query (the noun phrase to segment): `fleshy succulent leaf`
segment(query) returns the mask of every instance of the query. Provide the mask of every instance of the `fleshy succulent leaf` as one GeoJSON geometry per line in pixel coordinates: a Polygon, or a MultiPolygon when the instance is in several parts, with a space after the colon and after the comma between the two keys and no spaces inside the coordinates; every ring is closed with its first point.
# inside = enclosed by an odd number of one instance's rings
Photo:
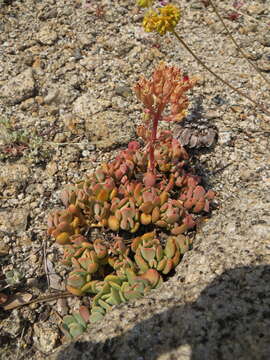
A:
{"type": "Polygon", "coordinates": [[[96,294],[91,302],[90,314],[87,307],[82,306],[78,313],[64,317],[62,327],[67,337],[74,338],[81,334],[87,327],[89,321],[94,322],[101,321],[105,314],[114,306],[132,299],[140,299],[150,290],[159,286],[163,281],[163,277],[171,272],[179,263],[182,255],[190,249],[190,239],[183,235],[196,226],[200,213],[209,212],[215,193],[211,190],[206,191],[191,165],[189,155],[180,142],[170,130],[158,129],[157,124],[161,121],[181,121],[187,112],[188,100],[185,92],[195,84],[195,79],[184,76],[180,69],[161,63],[154,72],[151,79],[142,78],[135,86],[136,95],[145,107],[143,122],[136,130],[142,144],[137,141],[131,141],[126,149],[121,150],[113,160],[102,164],[90,174],[72,185],[68,185],[60,195],[65,209],[55,209],[48,217],[48,234],[54,238],[57,244],[64,247],[62,262],[69,270],[66,289],[75,296],[82,296],[88,294],[96,294]],[[112,232],[116,233],[109,239],[112,232]]]}

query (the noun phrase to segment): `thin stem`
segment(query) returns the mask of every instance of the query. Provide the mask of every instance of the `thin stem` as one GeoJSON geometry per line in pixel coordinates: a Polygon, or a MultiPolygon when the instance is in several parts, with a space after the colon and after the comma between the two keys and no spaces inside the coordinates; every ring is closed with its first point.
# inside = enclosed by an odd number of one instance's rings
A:
{"type": "Polygon", "coordinates": [[[259,109],[270,117],[270,113],[269,111],[265,109],[265,107],[235,87],[227,82],[227,81],[223,79],[208,67],[193,51],[177,33],[176,33],[174,29],[172,32],[190,54],[195,58],[197,62],[209,72],[216,78],[224,84],[230,88],[241,96],[245,98],[257,106],[259,109]]]}
{"type": "Polygon", "coordinates": [[[154,147],[156,140],[157,136],[157,132],[158,122],[160,118],[160,110],[158,110],[154,115],[153,117],[152,130],[151,136],[149,153],[150,161],[150,169],[153,174],[154,172],[155,167],[154,154],[154,147]]]}
{"type": "Polygon", "coordinates": [[[264,76],[256,65],[249,59],[248,58],[244,52],[240,47],[236,41],[233,36],[223,19],[220,15],[214,2],[215,1],[209,0],[210,3],[214,11],[218,17],[232,41],[241,54],[247,61],[255,70],[264,80],[268,85],[270,85],[270,81],[264,76]]]}
{"type": "Polygon", "coordinates": [[[150,163],[150,172],[153,173],[154,173],[155,164],[154,163],[154,145],[152,140],[151,138],[149,151],[150,163]]]}

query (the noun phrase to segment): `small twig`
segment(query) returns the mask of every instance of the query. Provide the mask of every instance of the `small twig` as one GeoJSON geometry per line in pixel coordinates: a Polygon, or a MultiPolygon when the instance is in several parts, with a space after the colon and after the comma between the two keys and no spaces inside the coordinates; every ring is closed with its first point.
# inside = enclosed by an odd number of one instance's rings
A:
{"type": "Polygon", "coordinates": [[[227,164],[216,170],[212,172],[212,176],[213,176],[219,173],[224,171],[225,169],[234,164],[234,162],[231,162],[227,164]]]}
{"type": "Polygon", "coordinates": [[[42,296],[36,299],[26,302],[22,304],[20,304],[15,307],[12,308],[14,309],[20,307],[25,306],[36,303],[40,303],[52,301],[57,300],[61,298],[73,297],[76,296],[72,294],[67,292],[63,292],[61,293],[44,296],[42,296]]]}
{"type": "Polygon", "coordinates": [[[230,88],[244,98],[245,98],[251,102],[259,108],[259,109],[270,117],[270,111],[266,110],[264,106],[259,103],[229,83],[218,75],[205,64],[193,51],[177,33],[173,30],[172,32],[185,48],[195,59],[199,64],[209,72],[216,78],[224,84],[230,88]]]}
{"type": "Polygon", "coordinates": [[[58,143],[50,142],[46,142],[46,144],[53,146],[58,146],[73,145],[80,145],[83,143],[77,142],[79,143],[68,142],[58,143]]]}
{"type": "Polygon", "coordinates": [[[24,327],[21,334],[19,341],[17,345],[17,350],[15,360],[18,360],[20,347],[22,340],[25,330],[25,327],[24,327]]]}
{"type": "Polygon", "coordinates": [[[255,70],[263,79],[268,85],[270,85],[270,81],[264,76],[256,65],[249,59],[248,58],[244,52],[240,47],[236,41],[233,36],[223,19],[220,15],[215,4],[213,0],[209,0],[210,3],[214,11],[218,17],[221,22],[227,33],[238,50],[241,54],[246,60],[255,70]]]}
{"type": "Polygon", "coordinates": [[[48,286],[49,289],[50,287],[50,279],[47,266],[47,260],[46,245],[46,240],[44,240],[43,243],[43,252],[44,268],[45,272],[48,286]]]}
{"type": "Polygon", "coordinates": [[[42,246],[36,250],[30,255],[25,258],[24,257],[24,261],[28,260],[29,259],[31,255],[35,255],[42,250],[42,246]]]}

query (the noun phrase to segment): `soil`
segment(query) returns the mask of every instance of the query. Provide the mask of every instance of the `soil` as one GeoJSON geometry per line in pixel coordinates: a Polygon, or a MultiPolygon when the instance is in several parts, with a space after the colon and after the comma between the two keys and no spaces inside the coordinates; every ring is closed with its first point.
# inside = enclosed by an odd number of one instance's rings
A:
{"type": "MultiPolygon", "coordinates": [[[[0,293],[14,302],[10,310],[0,307],[0,359],[143,359],[270,359],[269,281],[270,271],[270,197],[269,117],[256,106],[234,92],[202,68],[170,33],[163,36],[145,32],[141,26],[144,12],[129,0],[73,0],[0,0],[0,281],[0,293]],[[184,256],[175,273],[164,285],[141,300],[118,306],[110,312],[100,324],[96,324],[79,340],[63,345],[64,339],[60,327],[63,316],[90,302],[88,298],[64,297],[66,270],[59,261],[61,250],[46,233],[48,212],[62,206],[58,196],[65,185],[76,181],[105,161],[109,161],[132,140],[136,139],[136,125],[140,123],[142,108],[131,89],[141,75],[149,76],[160,60],[178,66],[190,76],[198,76],[198,85],[189,93],[190,111],[184,122],[170,127],[192,156],[205,185],[217,192],[216,207],[198,229],[193,248],[184,256]],[[45,295],[44,301],[28,303],[45,295]],[[57,293],[57,299],[47,298],[57,293]],[[18,307],[24,301],[27,305],[18,307]]],[[[193,0],[175,0],[184,12],[176,29],[189,46],[219,75],[269,109],[270,99],[269,86],[237,50],[207,1],[193,0]]],[[[270,82],[270,11],[268,0],[241,1],[225,0],[216,4],[240,47],[270,82]]]]}

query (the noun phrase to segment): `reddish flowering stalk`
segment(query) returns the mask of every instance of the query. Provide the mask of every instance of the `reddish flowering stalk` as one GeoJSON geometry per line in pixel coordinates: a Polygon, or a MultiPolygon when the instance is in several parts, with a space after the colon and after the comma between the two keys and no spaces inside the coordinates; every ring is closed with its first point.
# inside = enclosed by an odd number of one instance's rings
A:
{"type": "MultiPolygon", "coordinates": [[[[159,121],[164,120],[169,122],[174,121],[181,121],[186,116],[188,104],[188,99],[184,93],[193,87],[196,82],[195,78],[191,79],[186,75],[183,75],[179,69],[175,67],[171,67],[162,62],[161,62],[154,71],[150,80],[143,77],[138,81],[134,88],[134,90],[139,100],[141,100],[145,107],[145,129],[147,135],[149,126],[151,126],[151,135],[146,139],[149,144],[150,172],[154,175],[155,167],[154,150],[157,139],[158,127],[159,121]],[[167,105],[171,106],[169,115],[162,115],[167,105]],[[150,125],[150,118],[152,121],[152,125],[150,125]]],[[[143,133],[142,129],[139,130],[143,133]]]]}

